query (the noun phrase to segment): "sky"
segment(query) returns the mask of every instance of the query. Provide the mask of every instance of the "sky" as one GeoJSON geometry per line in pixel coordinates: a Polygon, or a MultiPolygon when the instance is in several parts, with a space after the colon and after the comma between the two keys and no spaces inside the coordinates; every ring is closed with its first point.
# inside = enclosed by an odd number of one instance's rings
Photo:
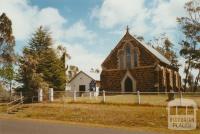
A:
{"type": "MultiPolygon", "coordinates": [[[[129,26],[131,34],[139,35],[145,37],[145,42],[162,33],[166,33],[169,38],[174,44],[177,51],[181,48],[179,44],[182,38],[179,25],[176,21],[177,17],[185,16],[184,3],[188,0],[0,0],[0,13],[1,15],[4,11],[12,21],[13,33],[16,39],[16,45],[15,49],[17,53],[21,54],[24,46],[26,46],[28,41],[35,30],[41,25],[49,29],[53,38],[53,42],[55,47],[58,45],[62,45],[66,47],[68,52],[71,56],[70,64],[77,65],[80,70],[87,71],[93,68],[97,68],[101,69],[101,64],[110,52],[117,44],[126,32],[126,26],[129,26]]],[[[183,59],[180,59],[181,64],[183,64],[183,59]]]]}

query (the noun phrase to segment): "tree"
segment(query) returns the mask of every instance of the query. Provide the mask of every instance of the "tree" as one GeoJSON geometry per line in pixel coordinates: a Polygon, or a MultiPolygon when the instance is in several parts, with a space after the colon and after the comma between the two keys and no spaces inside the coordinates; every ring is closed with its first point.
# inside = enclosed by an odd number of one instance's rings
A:
{"type": "Polygon", "coordinates": [[[18,78],[18,82],[23,83],[22,87],[18,89],[21,91],[25,92],[29,92],[31,96],[36,93],[39,88],[45,89],[49,88],[48,87],[47,83],[43,80],[42,75],[41,73],[37,73],[36,68],[37,70],[38,61],[38,57],[31,54],[29,49],[25,47],[23,51],[23,57],[22,55],[19,59],[19,69],[18,78]]]}
{"type": "Polygon", "coordinates": [[[42,78],[48,83],[50,87],[54,88],[54,90],[64,90],[66,85],[66,79],[65,70],[66,72],[65,66],[61,59],[58,58],[53,50],[54,49],[47,49],[47,50],[43,52],[39,60],[40,65],[39,63],[38,65],[37,72],[41,72],[43,74],[42,78]]]}
{"type": "Polygon", "coordinates": [[[97,68],[91,68],[90,71],[92,73],[100,73],[100,70],[97,68]]]}
{"type": "Polygon", "coordinates": [[[59,58],[63,59],[63,63],[64,61],[64,57],[69,58],[67,59],[71,59],[71,57],[68,53],[66,48],[61,45],[58,45],[57,49],[58,57],[61,57],[59,58]]]}
{"type": "Polygon", "coordinates": [[[28,44],[28,46],[24,48],[23,55],[20,59],[19,78],[18,80],[22,83],[23,83],[22,89],[35,92],[39,88],[48,89],[46,88],[51,87],[57,90],[64,90],[65,88],[66,80],[64,63],[61,60],[56,54],[53,48],[53,45],[51,36],[47,29],[42,28],[44,27],[39,27],[33,35],[28,44]]]}
{"type": "MultiPolygon", "coordinates": [[[[200,72],[199,64],[200,64],[199,58],[200,58],[199,54],[199,50],[200,46],[199,45],[200,41],[200,37],[199,33],[200,29],[200,2],[197,0],[192,0],[186,3],[184,8],[185,8],[187,12],[187,16],[185,17],[178,17],[177,20],[185,36],[185,39],[180,43],[182,47],[180,51],[180,55],[184,57],[186,61],[185,62],[185,69],[184,88],[186,91],[187,85],[189,85],[190,74],[193,68],[195,68],[200,72]]],[[[193,87],[197,88],[198,87],[199,75],[197,75],[195,79],[195,86],[193,87]]],[[[194,90],[196,90],[195,88],[194,90]]]]}
{"type": "Polygon", "coordinates": [[[15,39],[12,32],[12,24],[11,20],[7,17],[5,13],[3,13],[0,17],[0,61],[1,63],[5,63],[14,61],[14,51],[15,39]]]}
{"type": "Polygon", "coordinates": [[[149,41],[151,42],[147,43],[153,46],[153,47],[169,60],[172,66],[176,68],[180,66],[178,63],[177,56],[177,55],[173,49],[174,44],[172,43],[166,35],[165,33],[161,34],[160,36],[152,38],[154,39],[149,41]]]}
{"type": "Polygon", "coordinates": [[[12,24],[11,20],[7,17],[5,13],[3,13],[0,17],[0,64],[0,75],[2,79],[8,83],[9,83],[10,87],[10,94],[11,96],[12,85],[12,81],[14,78],[14,69],[13,65],[15,62],[15,52],[14,54],[15,39],[12,32],[12,24]]]}
{"type": "Polygon", "coordinates": [[[67,63],[69,59],[70,61],[71,57],[68,53],[66,48],[61,45],[58,45],[57,50],[57,55],[61,60],[64,64],[65,66],[66,71],[68,68],[67,63]]]}

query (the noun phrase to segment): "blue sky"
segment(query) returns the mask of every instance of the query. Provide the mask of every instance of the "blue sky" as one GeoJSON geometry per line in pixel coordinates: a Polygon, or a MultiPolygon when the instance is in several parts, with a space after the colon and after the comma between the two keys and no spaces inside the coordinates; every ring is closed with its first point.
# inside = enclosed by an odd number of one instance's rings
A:
{"type": "MultiPolygon", "coordinates": [[[[131,34],[134,34],[144,36],[146,41],[150,40],[155,36],[157,36],[161,33],[165,32],[173,42],[177,51],[179,48],[178,42],[182,39],[176,20],[176,16],[186,16],[183,8],[184,4],[187,0],[0,0],[0,13],[5,12],[12,21],[13,25],[13,31],[16,38],[16,52],[21,53],[22,49],[27,43],[30,36],[38,26],[43,25],[49,29],[54,39],[54,46],[61,44],[66,47],[72,58],[69,62],[69,64],[77,65],[81,70],[88,71],[91,67],[100,68],[101,63],[122,37],[125,32],[126,25],[129,25],[131,34]]],[[[179,62],[184,62],[181,58],[179,62]]]]}

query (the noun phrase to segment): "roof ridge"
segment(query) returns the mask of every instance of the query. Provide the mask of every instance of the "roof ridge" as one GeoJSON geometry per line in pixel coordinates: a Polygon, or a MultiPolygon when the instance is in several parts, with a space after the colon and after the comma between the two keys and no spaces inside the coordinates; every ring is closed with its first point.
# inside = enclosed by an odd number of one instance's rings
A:
{"type": "Polygon", "coordinates": [[[138,40],[136,37],[131,35],[133,38],[141,44],[148,50],[156,57],[161,61],[169,65],[172,64],[170,62],[166,57],[153,47],[147,44],[143,41],[138,40]],[[152,52],[153,49],[154,52],[152,52]]]}

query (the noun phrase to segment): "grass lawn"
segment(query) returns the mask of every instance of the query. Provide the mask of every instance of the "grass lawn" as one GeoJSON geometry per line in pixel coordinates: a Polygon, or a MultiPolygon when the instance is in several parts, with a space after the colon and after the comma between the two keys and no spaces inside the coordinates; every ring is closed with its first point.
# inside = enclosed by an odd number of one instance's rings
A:
{"type": "MultiPolygon", "coordinates": [[[[138,104],[138,99],[137,95],[133,94],[122,94],[124,95],[117,94],[119,95],[112,94],[108,94],[105,99],[106,103],[119,104],[138,104]]],[[[149,94],[141,94],[140,98],[141,104],[155,105],[158,106],[166,106],[168,102],[166,101],[168,98],[169,97],[165,94],[153,94],[155,95],[149,94]]],[[[83,103],[99,103],[103,101],[103,97],[102,96],[94,97],[91,98],[87,96],[79,97],[76,98],[76,102],[83,103]]],[[[199,107],[200,105],[200,95],[196,96],[192,95],[184,95],[183,98],[193,99],[198,105],[199,107]]],[[[70,102],[74,101],[73,100],[73,98],[71,97],[65,97],[65,101],[70,102]]],[[[61,101],[62,97],[59,98],[61,99],[56,99],[57,101],[61,101]]],[[[175,96],[175,98],[178,98],[178,96],[175,96]]]]}
{"type": "MultiPolygon", "coordinates": [[[[64,105],[60,103],[42,103],[30,105],[22,111],[20,111],[14,115],[10,115],[11,118],[18,117],[16,118],[40,119],[61,121],[68,122],[85,123],[119,127],[136,128],[145,131],[154,131],[167,133],[190,134],[199,134],[200,131],[199,124],[198,124],[198,129],[193,131],[172,131],[167,129],[167,114],[166,107],[159,106],[137,105],[123,105],[117,104],[119,105],[103,104],[88,104],[70,103],[66,103],[64,109],[63,107],[64,105]]],[[[5,106],[0,106],[0,113],[5,112],[5,106]]],[[[198,123],[200,122],[200,109],[197,114],[197,119],[198,123]]],[[[4,114],[0,114],[0,116],[4,114]]]]}
{"type": "Polygon", "coordinates": [[[5,113],[6,111],[6,104],[0,103],[0,113],[5,113]]]}

